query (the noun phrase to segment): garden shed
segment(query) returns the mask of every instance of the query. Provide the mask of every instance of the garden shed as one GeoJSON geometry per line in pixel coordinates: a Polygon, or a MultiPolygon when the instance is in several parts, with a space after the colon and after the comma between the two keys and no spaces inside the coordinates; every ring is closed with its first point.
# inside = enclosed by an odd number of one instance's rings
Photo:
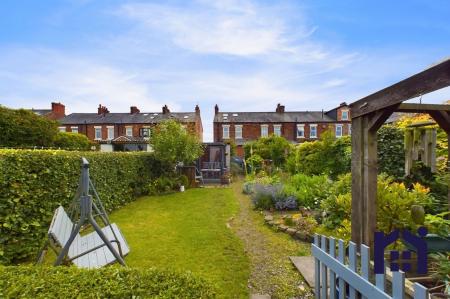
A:
{"type": "MultiPolygon", "coordinates": [[[[352,219],[352,240],[358,244],[373,245],[374,233],[376,229],[377,173],[377,131],[394,112],[419,113],[428,113],[447,134],[447,138],[450,142],[450,105],[403,103],[404,101],[427,94],[440,89],[450,86],[450,58],[393,85],[376,92],[350,104],[352,123],[352,219]]],[[[450,210],[450,188],[449,186],[448,202],[450,210]]]]}

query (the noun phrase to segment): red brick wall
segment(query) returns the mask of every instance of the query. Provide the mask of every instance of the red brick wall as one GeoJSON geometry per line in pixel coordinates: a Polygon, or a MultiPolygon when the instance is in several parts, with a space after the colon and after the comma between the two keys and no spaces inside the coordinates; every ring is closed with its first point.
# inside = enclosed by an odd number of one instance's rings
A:
{"type": "MultiPolygon", "coordinates": [[[[107,140],[107,126],[114,126],[114,138],[121,136],[126,136],[126,126],[132,126],[133,130],[133,136],[138,137],[140,136],[140,129],[144,127],[154,127],[155,124],[98,124],[91,124],[87,125],[81,124],[83,125],[64,125],[59,127],[66,127],[66,132],[71,132],[71,126],[78,126],[78,132],[86,135],[90,140],[95,141],[95,127],[100,126],[102,129],[102,140],[107,140]]],[[[195,135],[202,139],[202,133],[201,126],[199,126],[197,122],[186,123],[186,127],[189,132],[195,135]]]]}
{"type": "MultiPolygon", "coordinates": [[[[261,124],[267,124],[268,126],[269,135],[274,133],[274,125],[281,124],[279,123],[235,123],[214,123],[213,126],[214,142],[224,142],[223,135],[222,125],[230,125],[230,139],[235,141],[235,125],[242,125],[243,129],[241,142],[259,139],[261,135],[261,124]]],[[[317,140],[325,131],[330,130],[335,134],[335,124],[343,124],[343,135],[348,135],[349,130],[348,129],[349,121],[341,121],[334,123],[316,123],[318,134],[317,138],[309,138],[310,134],[310,123],[304,123],[305,134],[305,138],[297,138],[297,123],[282,123],[281,133],[287,140],[300,143],[306,141],[317,140]]],[[[237,155],[242,158],[244,154],[243,148],[238,146],[237,151],[237,155]]]]}

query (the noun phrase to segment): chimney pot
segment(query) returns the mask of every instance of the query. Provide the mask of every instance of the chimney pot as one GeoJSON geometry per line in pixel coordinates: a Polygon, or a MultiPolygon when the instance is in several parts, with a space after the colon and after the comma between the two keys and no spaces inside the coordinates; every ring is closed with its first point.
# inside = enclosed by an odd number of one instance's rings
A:
{"type": "Polygon", "coordinates": [[[140,110],[135,106],[131,106],[130,109],[130,114],[135,114],[140,113],[140,110]]]}
{"type": "Polygon", "coordinates": [[[285,111],[285,106],[280,104],[279,102],[276,109],[277,114],[278,113],[284,113],[285,111]]]}
{"type": "Polygon", "coordinates": [[[218,114],[219,112],[219,107],[216,103],[215,108],[215,114],[218,114]]]}
{"type": "Polygon", "coordinates": [[[200,115],[200,109],[198,105],[195,106],[195,111],[196,115],[200,115]]]}
{"type": "Polygon", "coordinates": [[[107,107],[103,106],[100,104],[99,103],[98,111],[98,115],[103,114],[103,115],[107,113],[109,113],[109,111],[107,107]]]}

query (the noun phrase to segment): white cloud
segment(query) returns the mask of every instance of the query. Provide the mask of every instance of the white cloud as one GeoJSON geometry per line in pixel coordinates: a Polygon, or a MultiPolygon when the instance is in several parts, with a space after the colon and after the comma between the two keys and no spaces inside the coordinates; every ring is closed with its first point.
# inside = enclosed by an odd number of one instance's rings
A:
{"type": "MultiPolygon", "coordinates": [[[[56,100],[62,101],[70,112],[82,112],[95,111],[98,104],[106,105],[113,112],[119,112],[128,111],[130,105],[137,105],[141,110],[154,111],[159,111],[162,104],[153,98],[145,82],[141,82],[137,73],[119,69],[109,65],[103,64],[92,59],[76,57],[76,55],[64,54],[54,50],[40,49],[24,49],[16,48],[10,50],[9,54],[0,59],[3,69],[0,73],[0,95],[3,104],[13,107],[25,107],[44,108],[49,106],[49,102],[56,100]]],[[[172,109],[179,109],[179,104],[167,102],[172,109]]]]}

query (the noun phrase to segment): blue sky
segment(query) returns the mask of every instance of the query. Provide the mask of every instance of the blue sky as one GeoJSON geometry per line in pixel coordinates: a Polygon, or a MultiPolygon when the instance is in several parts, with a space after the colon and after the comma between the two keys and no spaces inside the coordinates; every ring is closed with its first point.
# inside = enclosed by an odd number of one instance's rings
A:
{"type": "MultiPolygon", "coordinates": [[[[217,103],[222,111],[273,111],[278,102],[285,104],[287,110],[311,110],[330,109],[344,101],[351,102],[426,68],[450,55],[450,2],[442,0],[378,1],[237,1],[231,0],[163,1],[75,0],[1,0],[0,5],[0,104],[11,107],[48,108],[51,101],[60,101],[66,105],[67,112],[95,112],[99,103],[108,107],[111,112],[126,112],[132,104],[144,111],[159,111],[165,103],[173,111],[192,111],[197,103],[201,108],[206,141],[212,139],[213,106],[217,103]]],[[[422,102],[437,103],[450,99],[450,89],[444,89],[423,97],[422,102]]]]}

